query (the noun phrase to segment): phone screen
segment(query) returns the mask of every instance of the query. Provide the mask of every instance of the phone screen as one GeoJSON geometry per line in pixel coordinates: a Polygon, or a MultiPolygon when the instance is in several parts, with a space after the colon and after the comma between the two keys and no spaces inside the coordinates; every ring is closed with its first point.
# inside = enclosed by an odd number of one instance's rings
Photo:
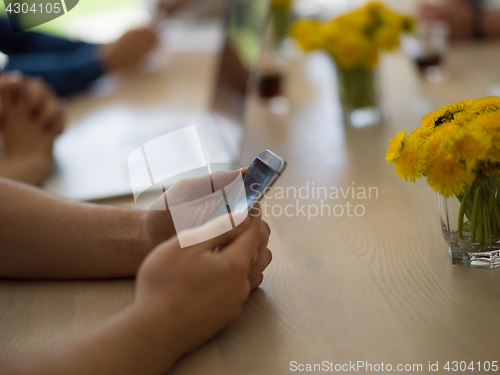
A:
{"type": "Polygon", "coordinates": [[[231,190],[224,190],[224,199],[208,220],[211,220],[223,214],[235,212],[247,212],[252,206],[252,205],[262,197],[263,190],[270,186],[273,180],[276,178],[277,172],[259,159],[255,159],[243,175],[243,189],[240,183],[235,184],[231,190]]]}
{"type": "Polygon", "coordinates": [[[259,199],[261,194],[263,194],[262,190],[266,188],[274,177],[276,172],[263,162],[259,159],[256,159],[250,166],[247,170],[244,175],[244,183],[247,200],[246,205],[243,209],[248,210],[251,206],[253,202],[259,199]]]}

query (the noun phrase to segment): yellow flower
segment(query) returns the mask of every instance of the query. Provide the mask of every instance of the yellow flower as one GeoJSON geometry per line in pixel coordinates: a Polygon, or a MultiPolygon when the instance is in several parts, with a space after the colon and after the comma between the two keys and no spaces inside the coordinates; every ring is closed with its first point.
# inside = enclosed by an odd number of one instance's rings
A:
{"type": "Polygon", "coordinates": [[[447,197],[463,193],[466,185],[471,185],[475,179],[475,175],[472,171],[468,171],[464,163],[461,162],[447,152],[443,150],[430,161],[426,170],[427,182],[435,191],[447,197]]]}
{"type": "Polygon", "coordinates": [[[374,38],[375,44],[381,49],[387,50],[389,51],[395,49],[399,44],[399,30],[396,30],[390,27],[382,27],[375,31],[374,38]]]}
{"type": "Polygon", "coordinates": [[[397,34],[402,31],[402,27],[403,25],[401,16],[393,12],[388,9],[385,9],[384,11],[380,13],[380,16],[382,27],[391,29],[397,34]]]}
{"type": "Polygon", "coordinates": [[[446,123],[453,122],[457,114],[461,114],[470,108],[471,104],[471,100],[467,100],[459,102],[440,106],[439,108],[435,110],[430,112],[423,117],[421,121],[421,126],[432,130],[433,129],[442,125],[446,123]]]}
{"type": "Polygon", "coordinates": [[[422,127],[415,130],[410,134],[413,135],[420,139],[422,141],[423,141],[432,134],[432,130],[422,127]]]}
{"type": "Polygon", "coordinates": [[[485,114],[481,116],[478,116],[471,122],[470,127],[482,130],[486,132],[500,132],[500,112],[491,112],[485,114]]]}
{"type": "Polygon", "coordinates": [[[471,110],[475,111],[477,113],[491,112],[500,110],[500,98],[497,96],[489,96],[477,99],[471,103],[471,110]]]}
{"type": "Polygon", "coordinates": [[[385,5],[381,2],[377,1],[373,1],[366,4],[363,9],[369,12],[375,13],[379,13],[385,10],[386,9],[385,5]]]}
{"type": "Polygon", "coordinates": [[[406,130],[402,130],[392,139],[390,139],[391,142],[387,150],[386,159],[388,164],[389,163],[391,162],[398,157],[402,148],[403,147],[407,132],[406,130]]]}
{"type": "Polygon", "coordinates": [[[361,30],[369,28],[374,27],[377,21],[373,14],[369,12],[364,9],[359,9],[347,15],[350,22],[354,28],[361,30]]]}
{"type": "Polygon", "coordinates": [[[420,123],[421,127],[427,129],[432,130],[435,128],[435,124],[439,117],[440,118],[444,113],[444,106],[442,106],[437,109],[426,114],[422,119],[420,123]]]}
{"type": "Polygon", "coordinates": [[[318,27],[317,31],[320,42],[321,47],[332,54],[335,47],[338,43],[343,37],[346,31],[336,22],[330,22],[332,23],[320,24],[318,27]]]}
{"type": "Polygon", "coordinates": [[[392,161],[394,165],[394,169],[400,179],[404,178],[407,182],[409,181],[414,182],[423,175],[421,174],[425,169],[425,165],[426,157],[424,149],[420,145],[419,139],[416,137],[409,137],[405,139],[402,149],[400,151],[398,156],[392,161]]]}
{"type": "Polygon", "coordinates": [[[346,35],[341,39],[333,49],[332,54],[339,65],[343,69],[349,70],[354,68],[363,64],[363,59],[367,54],[371,47],[368,41],[364,38],[362,34],[353,32],[346,35]]]}
{"type": "Polygon", "coordinates": [[[492,138],[486,133],[482,131],[463,128],[456,128],[451,136],[449,147],[451,153],[459,160],[464,161],[468,170],[475,168],[477,162],[485,159],[492,146],[492,138]]]}
{"type": "MultiPolygon", "coordinates": [[[[436,128],[429,135],[424,145],[427,155],[431,158],[435,157],[442,148],[446,148],[450,136],[454,129],[453,126],[447,123],[436,128]]],[[[427,128],[420,128],[427,132],[431,131],[427,128]]]]}
{"type": "Polygon", "coordinates": [[[320,47],[320,41],[318,35],[318,30],[320,25],[317,21],[313,20],[299,20],[294,23],[291,27],[289,31],[290,36],[295,39],[301,48],[306,51],[309,51],[320,47]]]}

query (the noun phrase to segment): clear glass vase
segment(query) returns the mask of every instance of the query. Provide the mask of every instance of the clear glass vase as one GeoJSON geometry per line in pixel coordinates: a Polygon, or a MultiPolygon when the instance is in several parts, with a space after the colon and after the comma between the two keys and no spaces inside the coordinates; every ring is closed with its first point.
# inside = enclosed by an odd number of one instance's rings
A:
{"type": "Polygon", "coordinates": [[[348,70],[337,67],[337,77],[339,92],[343,110],[344,120],[347,124],[355,128],[365,128],[375,126],[381,123],[382,118],[378,100],[378,83],[376,69],[366,69],[360,67],[348,70]]]}
{"type": "Polygon", "coordinates": [[[500,180],[496,178],[481,177],[476,179],[472,186],[467,186],[463,194],[446,198],[439,194],[439,208],[443,235],[448,244],[449,254],[453,265],[457,265],[476,268],[492,269],[500,267],[500,180]]]}

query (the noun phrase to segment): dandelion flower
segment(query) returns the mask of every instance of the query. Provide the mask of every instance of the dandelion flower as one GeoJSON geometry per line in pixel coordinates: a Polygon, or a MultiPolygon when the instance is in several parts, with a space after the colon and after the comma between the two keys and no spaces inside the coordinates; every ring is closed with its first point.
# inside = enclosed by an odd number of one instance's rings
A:
{"type": "Polygon", "coordinates": [[[436,192],[446,197],[452,196],[453,194],[458,195],[464,192],[466,186],[472,184],[476,178],[472,171],[468,171],[464,163],[461,162],[447,152],[440,152],[429,164],[426,170],[427,182],[436,192]]]}
{"type": "Polygon", "coordinates": [[[400,179],[404,178],[407,181],[415,182],[419,178],[420,178],[425,168],[425,153],[423,149],[420,145],[419,139],[416,137],[408,137],[404,142],[403,146],[399,153],[399,156],[392,161],[394,165],[394,169],[400,179]]]}
{"type": "Polygon", "coordinates": [[[395,49],[399,44],[399,30],[388,27],[382,27],[375,32],[374,39],[377,46],[382,49],[390,51],[395,49]]]}
{"type": "Polygon", "coordinates": [[[302,49],[305,51],[309,51],[314,49],[319,48],[318,28],[320,24],[314,20],[301,20],[294,23],[291,27],[289,32],[290,36],[294,38],[302,49]]]}
{"type": "Polygon", "coordinates": [[[471,109],[475,111],[477,113],[481,113],[498,111],[500,108],[500,98],[497,96],[489,96],[481,98],[475,100],[471,106],[471,109]]]}
{"type": "Polygon", "coordinates": [[[423,117],[420,123],[420,124],[422,128],[426,128],[430,130],[432,130],[435,128],[435,124],[438,119],[439,118],[443,115],[445,111],[445,108],[446,107],[442,106],[437,109],[433,111],[430,112],[423,117]]]}
{"type": "Polygon", "coordinates": [[[406,130],[402,130],[392,139],[390,139],[391,142],[387,150],[386,159],[388,164],[389,163],[391,162],[399,156],[400,152],[403,147],[407,132],[406,130]]]}
{"type": "Polygon", "coordinates": [[[486,133],[481,131],[462,128],[457,128],[451,137],[450,144],[450,148],[458,159],[464,161],[468,170],[473,169],[478,161],[485,159],[488,152],[492,146],[492,138],[486,133]]]}
{"type": "Polygon", "coordinates": [[[436,155],[442,148],[446,148],[450,135],[453,133],[454,129],[450,124],[445,124],[435,129],[435,131],[431,133],[428,137],[424,146],[427,154],[431,158],[436,156],[436,155]]]}
{"type": "Polygon", "coordinates": [[[486,132],[500,132],[500,112],[490,112],[476,118],[476,119],[472,121],[471,126],[475,128],[480,129],[486,132]]]}
{"type": "Polygon", "coordinates": [[[342,69],[350,70],[361,64],[362,60],[366,53],[371,47],[368,41],[360,32],[353,32],[344,36],[337,44],[334,49],[333,54],[337,62],[342,69]]]}

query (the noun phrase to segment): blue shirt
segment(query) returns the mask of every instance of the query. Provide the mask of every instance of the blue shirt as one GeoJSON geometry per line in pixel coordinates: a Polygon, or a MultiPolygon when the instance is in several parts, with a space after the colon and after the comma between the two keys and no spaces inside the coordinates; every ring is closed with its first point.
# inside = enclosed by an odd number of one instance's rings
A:
{"type": "Polygon", "coordinates": [[[43,77],[54,89],[59,96],[67,96],[86,88],[89,84],[103,74],[103,64],[96,58],[98,45],[81,42],[76,42],[35,32],[24,31],[13,33],[8,18],[0,17],[0,51],[9,56],[9,61],[5,68],[6,71],[18,70],[27,75],[43,77]]]}

